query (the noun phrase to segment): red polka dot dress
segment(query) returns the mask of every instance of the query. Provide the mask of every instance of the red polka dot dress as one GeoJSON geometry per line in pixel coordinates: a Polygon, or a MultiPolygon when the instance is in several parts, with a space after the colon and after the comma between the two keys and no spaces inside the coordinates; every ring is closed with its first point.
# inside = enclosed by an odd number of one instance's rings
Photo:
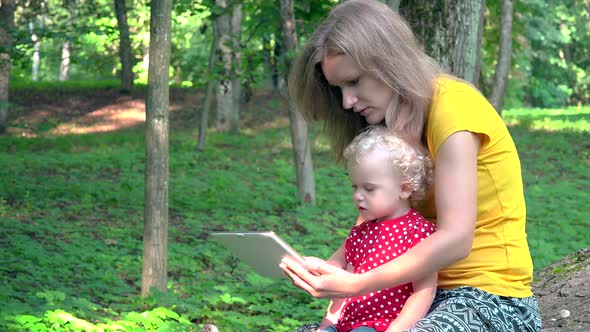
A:
{"type": "MultiPolygon", "coordinates": [[[[364,273],[398,257],[435,231],[434,225],[427,221],[415,210],[411,209],[408,213],[398,218],[381,221],[368,221],[352,228],[345,242],[345,254],[347,262],[353,266],[355,275],[364,273]]],[[[345,332],[358,327],[364,326],[371,327],[379,331],[385,331],[393,320],[397,317],[407,299],[413,292],[411,282],[403,285],[351,298],[347,298],[336,327],[339,332],[345,332]]]]}

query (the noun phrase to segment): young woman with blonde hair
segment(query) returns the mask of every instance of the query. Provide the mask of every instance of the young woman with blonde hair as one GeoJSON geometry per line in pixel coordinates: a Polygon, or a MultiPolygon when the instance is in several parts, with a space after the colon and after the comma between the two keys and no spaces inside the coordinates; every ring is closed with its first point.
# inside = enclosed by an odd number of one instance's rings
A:
{"type": "MultiPolygon", "coordinates": [[[[307,259],[304,265],[285,259],[281,266],[297,286],[316,297],[325,298],[348,298],[401,285],[438,271],[438,291],[429,312],[408,331],[540,331],[541,321],[536,300],[531,292],[532,264],[525,231],[526,213],[519,158],[513,141],[503,121],[484,97],[470,85],[444,72],[437,63],[422,51],[407,23],[387,6],[375,0],[348,0],[334,8],[314,33],[295,63],[289,81],[290,96],[306,119],[323,121],[337,158],[341,160],[344,149],[356,135],[369,125],[383,125],[417,148],[428,152],[434,164],[434,184],[425,204],[416,210],[436,225],[437,231],[399,257],[363,274],[348,273],[334,260],[307,259]]],[[[332,257],[342,257],[343,244],[332,257]]]]}

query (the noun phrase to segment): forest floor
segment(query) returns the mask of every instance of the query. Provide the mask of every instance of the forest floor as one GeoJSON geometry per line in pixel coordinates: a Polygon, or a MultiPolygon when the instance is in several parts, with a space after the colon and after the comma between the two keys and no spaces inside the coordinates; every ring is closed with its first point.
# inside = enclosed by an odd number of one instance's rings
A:
{"type": "MultiPolygon", "coordinates": [[[[14,108],[9,115],[9,135],[25,137],[47,137],[76,134],[86,134],[107,132],[142,126],[145,122],[145,89],[130,95],[121,94],[117,89],[68,90],[60,91],[52,90],[47,92],[22,89],[10,97],[14,108]]],[[[573,271],[572,278],[563,278],[564,264],[552,266],[536,273],[535,291],[541,300],[541,308],[544,313],[545,331],[590,331],[590,312],[587,308],[589,298],[588,289],[588,254],[586,250],[582,259],[582,252],[562,261],[568,266],[587,266],[573,271]],[[563,309],[569,310],[569,317],[559,316],[563,309]],[[569,305],[563,301],[570,301],[569,305]]],[[[288,122],[283,99],[269,92],[257,92],[248,103],[242,104],[241,119],[241,126],[245,128],[260,127],[277,121],[288,122]]],[[[170,130],[198,128],[200,119],[198,108],[202,106],[203,95],[192,89],[170,89],[170,130]]]]}
{"type": "MultiPolygon", "coordinates": [[[[132,94],[122,94],[116,89],[99,89],[74,91],[70,89],[62,91],[51,90],[46,92],[20,89],[17,94],[10,95],[13,108],[9,115],[9,134],[18,136],[29,137],[95,133],[115,131],[142,125],[146,120],[145,109],[146,94],[145,89],[137,91],[132,94]]],[[[170,128],[198,128],[200,123],[198,107],[203,103],[204,95],[193,89],[170,89],[170,128]]],[[[287,115],[283,108],[273,104],[283,98],[272,98],[272,92],[260,92],[253,95],[248,103],[242,103],[240,126],[247,127],[261,125],[272,120],[278,111],[287,115]]]]}

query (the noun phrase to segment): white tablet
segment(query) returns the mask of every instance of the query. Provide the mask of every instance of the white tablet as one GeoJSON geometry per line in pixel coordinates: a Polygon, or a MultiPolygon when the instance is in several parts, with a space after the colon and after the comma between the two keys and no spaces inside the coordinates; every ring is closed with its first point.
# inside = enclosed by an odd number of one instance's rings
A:
{"type": "Polygon", "coordinates": [[[252,267],[260,275],[271,278],[276,278],[287,277],[279,267],[282,257],[289,256],[303,263],[303,258],[290,246],[273,232],[212,232],[211,238],[220,243],[232,251],[235,256],[252,267]]]}

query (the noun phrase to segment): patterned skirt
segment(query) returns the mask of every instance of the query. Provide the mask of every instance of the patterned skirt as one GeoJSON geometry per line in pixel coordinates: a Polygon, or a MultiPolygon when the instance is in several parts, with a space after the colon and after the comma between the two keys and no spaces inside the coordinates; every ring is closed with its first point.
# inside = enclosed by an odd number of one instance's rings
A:
{"type": "Polygon", "coordinates": [[[508,331],[537,332],[541,330],[541,318],[537,302],[534,296],[525,298],[514,298],[495,295],[473,287],[461,287],[456,289],[446,290],[438,290],[434,301],[428,314],[407,331],[412,332],[427,332],[484,331],[501,332],[508,331]]]}

